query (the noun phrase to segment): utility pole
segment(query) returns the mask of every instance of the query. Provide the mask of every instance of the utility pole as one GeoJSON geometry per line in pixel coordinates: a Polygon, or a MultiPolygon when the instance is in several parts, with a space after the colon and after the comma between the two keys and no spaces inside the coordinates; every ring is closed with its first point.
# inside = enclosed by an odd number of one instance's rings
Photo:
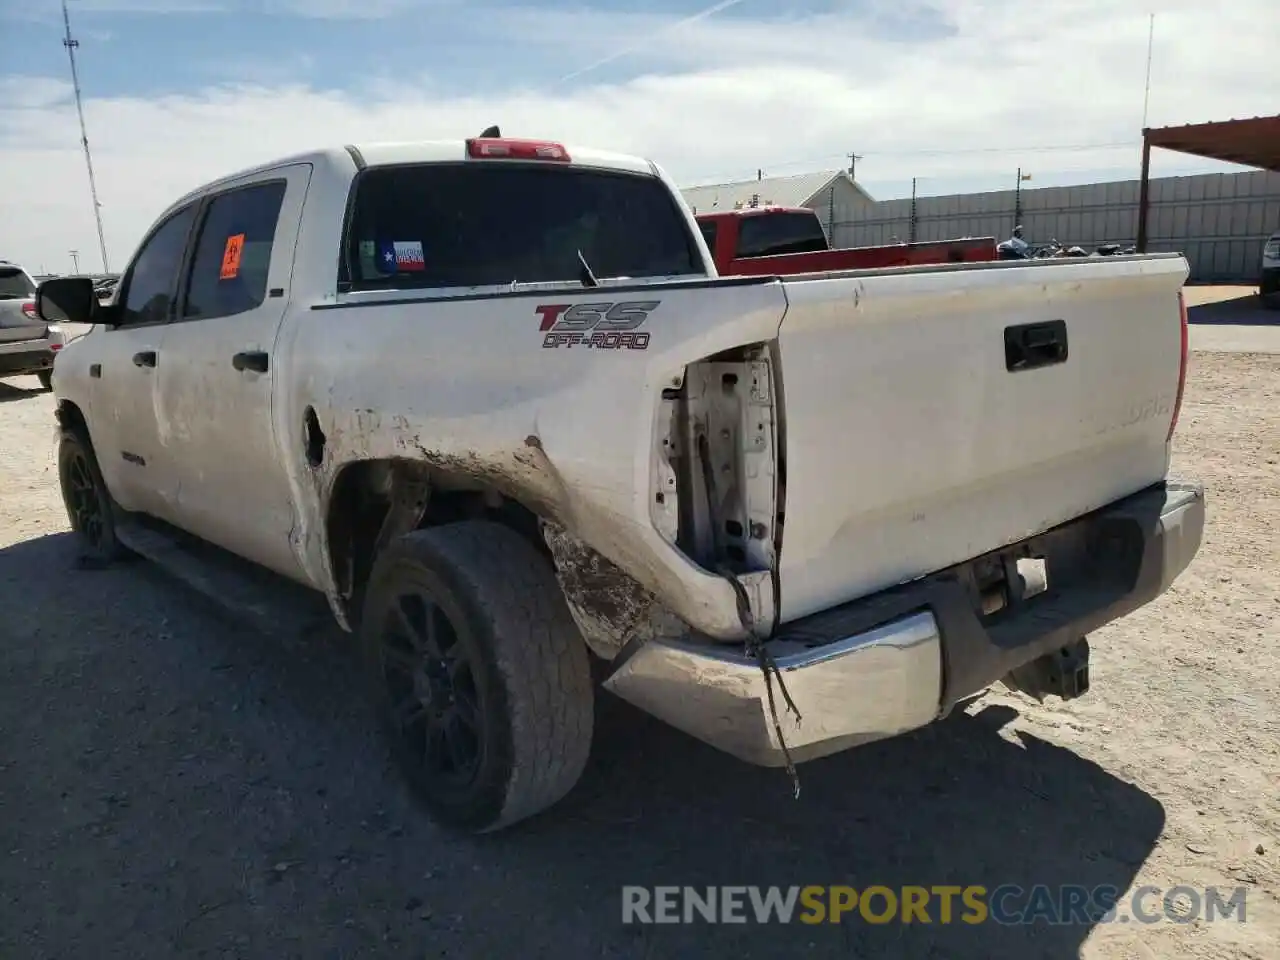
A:
{"type": "Polygon", "coordinates": [[[912,188],[909,227],[909,236],[908,243],[914,245],[916,241],[917,223],[917,179],[912,177],[912,188]]]}
{"type": "Polygon", "coordinates": [[[1014,215],[1015,227],[1020,224],[1022,219],[1021,196],[1021,182],[1032,180],[1032,175],[1028,173],[1024,175],[1020,166],[1017,171],[1017,177],[1015,185],[1015,206],[1014,215]]]}
{"type": "Polygon", "coordinates": [[[851,153],[847,155],[850,159],[849,174],[850,178],[856,180],[856,162],[864,158],[862,155],[858,155],[855,153],[851,153]]]}
{"type": "Polygon", "coordinates": [[[88,174],[93,210],[96,223],[104,273],[110,272],[105,238],[98,197],[94,172],[87,135],[83,109],[81,91],[74,51],[80,43],[72,37],[66,0],[62,0],[65,33],[63,44],[68,53],[73,81],[73,88],[82,138],[82,142],[88,174]]]}
{"type": "Polygon", "coordinates": [[[1149,21],[1149,30],[1143,107],[1142,124],[1142,129],[1147,129],[1149,100],[1151,81],[1151,76],[1153,53],[1154,26],[1155,14],[1151,13],[1149,21]]]}
{"type": "Polygon", "coordinates": [[[80,270],[77,250],[69,250],[69,253],[72,259],[74,274],[79,276],[80,270]]]}

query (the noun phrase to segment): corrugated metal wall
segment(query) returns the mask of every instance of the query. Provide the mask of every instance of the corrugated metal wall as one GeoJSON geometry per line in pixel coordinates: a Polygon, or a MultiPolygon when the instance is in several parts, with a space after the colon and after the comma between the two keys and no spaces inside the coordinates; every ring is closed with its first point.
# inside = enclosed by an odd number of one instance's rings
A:
{"type": "Polygon", "coordinates": [[[841,178],[834,181],[824,189],[820,191],[809,201],[808,206],[816,212],[829,236],[833,237],[840,229],[843,224],[860,222],[862,217],[877,216],[875,211],[878,204],[868,201],[863,193],[859,192],[848,179],[841,178]]]}
{"type": "MultiPolygon", "coordinates": [[[[1258,172],[1152,179],[1148,229],[1150,251],[1182,251],[1189,259],[1192,280],[1223,282],[1255,282],[1262,246],[1271,233],[1280,230],[1280,173],[1258,172]]],[[[1022,219],[1026,238],[1034,244],[1055,238],[1067,245],[1079,245],[1088,249],[1105,242],[1132,243],[1136,240],[1139,184],[1137,180],[1069,187],[1029,189],[1021,191],[1022,219]]],[[[1014,224],[1015,194],[1011,191],[919,198],[916,202],[916,240],[941,240],[964,236],[1007,238],[1014,224]]],[[[885,244],[894,236],[904,241],[909,238],[911,200],[880,201],[863,213],[835,222],[833,244],[844,247],[885,244]]],[[[829,210],[813,205],[825,224],[829,210]]]]}

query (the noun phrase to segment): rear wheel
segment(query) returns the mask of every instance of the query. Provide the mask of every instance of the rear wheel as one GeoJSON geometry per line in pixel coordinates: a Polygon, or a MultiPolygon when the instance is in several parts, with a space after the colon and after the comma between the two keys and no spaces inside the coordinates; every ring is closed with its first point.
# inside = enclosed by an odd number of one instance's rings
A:
{"type": "Polygon", "coordinates": [[[70,429],[62,431],[59,444],[58,463],[61,492],[72,530],[79,540],[85,557],[104,563],[126,558],[130,552],[116,539],[113,503],[101,475],[91,444],[80,430],[70,429]]]}
{"type": "Polygon", "coordinates": [[[384,731],[399,766],[435,820],[452,828],[478,833],[500,829],[552,806],[574,787],[588,759],[593,725],[593,694],[586,648],[565,604],[551,564],[517,533],[499,524],[469,521],[410,533],[394,541],[377,558],[366,593],[360,628],[364,655],[384,731]]]}
{"type": "Polygon", "coordinates": [[[41,385],[44,390],[48,391],[52,390],[52,370],[42,370],[37,373],[37,376],[41,385]]]}

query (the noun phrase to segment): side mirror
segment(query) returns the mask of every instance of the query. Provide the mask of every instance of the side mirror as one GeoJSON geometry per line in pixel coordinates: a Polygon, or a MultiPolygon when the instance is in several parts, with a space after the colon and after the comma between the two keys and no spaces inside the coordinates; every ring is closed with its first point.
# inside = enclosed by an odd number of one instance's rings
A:
{"type": "Polygon", "coordinates": [[[60,277],[43,281],[37,288],[35,299],[36,314],[47,323],[66,323],[95,324],[94,315],[97,303],[92,279],[79,277],[60,277]]]}

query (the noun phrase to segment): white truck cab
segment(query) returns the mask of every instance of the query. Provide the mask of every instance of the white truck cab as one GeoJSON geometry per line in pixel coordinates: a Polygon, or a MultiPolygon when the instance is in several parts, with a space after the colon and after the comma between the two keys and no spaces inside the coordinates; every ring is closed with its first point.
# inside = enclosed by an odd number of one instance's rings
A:
{"type": "Polygon", "coordinates": [[[588,652],[606,663],[606,687],[702,740],[753,763],[782,766],[918,728],[998,680],[1034,695],[1078,696],[1088,688],[1088,633],[1160,595],[1197,552],[1205,513],[1201,488],[1166,478],[1187,364],[1184,258],[1174,255],[898,268],[776,277],[718,278],[694,219],[671,180],[651,161],[490,132],[465,142],[346,146],[303,154],[219,180],[177,201],[147,234],[107,305],[74,279],[46,282],[36,296],[41,316],[98,324],[64,351],[55,370],[63,495],[85,549],[106,560],[131,549],[181,568],[207,544],[251,562],[247,581],[274,572],[324,594],[340,625],[358,633],[387,734],[406,774],[440,821],[467,830],[495,830],[552,805],[576,783],[588,755],[593,712],[588,652]]]}

